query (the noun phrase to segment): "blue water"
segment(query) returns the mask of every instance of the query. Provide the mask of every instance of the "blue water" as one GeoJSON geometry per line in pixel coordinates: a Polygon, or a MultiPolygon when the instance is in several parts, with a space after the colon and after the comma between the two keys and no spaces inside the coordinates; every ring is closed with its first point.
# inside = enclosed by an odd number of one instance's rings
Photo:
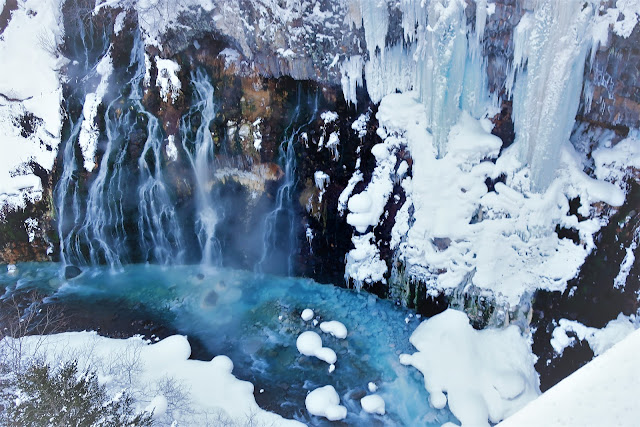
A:
{"type": "Polygon", "coordinates": [[[235,376],[254,383],[257,402],[264,408],[312,425],[340,425],[308,414],[304,406],[304,399],[309,390],[329,384],[334,386],[348,410],[347,425],[440,425],[454,418],[446,410],[435,410],[429,406],[422,376],[413,368],[399,365],[398,354],[415,351],[407,340],[419,322],[409,311],[369,294],[320,284],[308,279],[258,275],[250,272],[225,269],[204,269],[199,266],[128,265],[118,272],[105,268],[92,268],[73,280],[63,280],[58,264],[20,264],[16,275],[10,275],[2,268],[0,287],[3,299],[35,288],[48,296],[46,301],[96,316],[108,303],[122,311],[144,310],[171,329],[197,340],[208,356],[224,354],[233,359],[235,376]],[[331,375],[325,362],[298,354],[295,344],[296,338],[304,330],[314,330],[322,336],[324,346],[334,349],[338,356],[335,370],[331,375]],[[318,320],[337,320],[345,324],[350,333],[345,340],[336,339],[299,317],[306,307],[314,309],[318,320]],[[387,412],[385,416],[370,415],[361,410],[359,400],[366,392],[370,380],[379,386],[378,393],[386,400],[387,412]]]}

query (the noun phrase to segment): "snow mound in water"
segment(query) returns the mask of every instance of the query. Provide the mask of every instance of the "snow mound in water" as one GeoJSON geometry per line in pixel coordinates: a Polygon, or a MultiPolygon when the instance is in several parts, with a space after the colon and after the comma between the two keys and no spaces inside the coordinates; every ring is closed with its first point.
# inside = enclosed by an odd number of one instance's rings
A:
{"type": "Polygon", "coordinates": [[[348,333],[347,329],[343,323],[336,321],[329,321],[327,322],[323,322],[320,324],[320,328],[323,332],[328,333],[337,338],[342,339],[346,338],[348,333]]]}
{"type": "Polygon", "coordinates": [[[434,407],[443,408],[448,402],[450,411],[461,421],[463,426],[489,426],[489,422],[496,423],[517,411],[539,394],[538,376],[534,369],[535,358],[526,339],[522,337],[518,328],[513,326],[500,330],[488,329],[480,331],[474,330],[463,312],[449,309],[421,323],[411,336],[410,341],[419,351],[412,355],[404,354],[400,356],[400,362],[405,365],[412,365],[423,373],[425,380],[425,387],[430,394],[429,400],[434,407]]]}
{"type": "Polygon", "coordinates": [[[360,402],[364,411],[369,413],[373,413],[381,415],[385,415],[385,402],[381,396],[373,394],[375,395],[369,395],[362,398],[360,402]]]}
{"type": "Polygon", "coordinates": [[[310,331],[306,331],[299,336],[296,342],[296,347],[300,353],[306,356],[314,356],[330,364],[335,364],[337,357],[336,353],[331,349],[322,346],[322,339],[316,332],[310,331]]]}
{"type": "Polygon", "coordinates": [[[314,311],[306,307],[301,314],[301,316],[302,320],[307,321],[311,320],[314,316],[314,311]]]}
{"type": "Polygon", "coordinates": [[[305,405],[308,411],[313,415],[326,417],[329,421],[335,421],[344,419],[347,415],[347,410],[345,406],[340,405],[340,399],[333,386],[328,385],[314,390],[308,394],[305,400],[305,405]]]}

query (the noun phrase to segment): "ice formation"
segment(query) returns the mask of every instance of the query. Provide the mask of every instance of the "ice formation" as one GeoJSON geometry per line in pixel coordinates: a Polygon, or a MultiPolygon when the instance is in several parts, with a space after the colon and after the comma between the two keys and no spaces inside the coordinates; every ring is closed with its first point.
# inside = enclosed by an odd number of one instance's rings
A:
{"type": "Polygon", "coordinates": [[[107,91],[108,85],[108,80],[113,70],[110,50],[96,66],[96,72],[100,79],[97,87],[95,91],[86,95],[83,107],[83,121],[81,127],[78,141],[84,158],[84,167],[89,173],[96,167],[95,158],[99,134],[98,126],[96,122],[98,108],[102,101],[107,91]]]}
{"type": "Polygon", "coordinates": [[[583,171],[582,161],[567,140],[562,144],[558,161],[561,165],[552,184],[542,193],[532,190],[531,169],[518,160],[518,148],[515,144],[500,154],[501,140],[490,134],[491,125],[487,119],[475,119],[463,111],[449,133],[446,154],[440,158],[429,128],[424,105],[418,101],[416,92],[387,95],[382,101],[376,116],[380,125],[378,132],[383,141],[372,149],[377,162],[372,179],[364,191],[349,197],[347,221],[356,229],[353,239],[355,248],[347,254],[346,277],[357,284],[378,280],[388,274],[386,264],[380,261],[378,248],[371,233],[361,234],[382,222],[384,207],[390,195],[399,170],[408,175],[400,181],[407,198],[397,215],[392,232],[391,246],[405,265],[405,275],[426,282],[429,289],[448,290],[469,285],[491,290],[503,300],[514,306],[526,291],[541,288],[563,290],[568,280],[575,276],[585,257],[595,247],[592,235],[603,224],[596,218],[580,220],[569,212],[569,200],[579,196],[583,204],[579,212],[588,218],[591,204],[601,200],[617,207],[624,202],[624,193],[615,185],[588,177],[583,171]],[[411,172],[395,168],[398,160],[393,153],[400,147],[407,147],[413,159],[411,172]],[[582,240],[578,243],[559,238],[555,231],[557,226],[577,229],[582,240]],[[489,192],[485,180],[506,177],[505,182],[495,182],[495,191],[489,192]]]}
{"type": "Polygon", "coordinates": [[[450,309],[421,323],[411,336],[410,341],[419,350],[412,355],[404,354],[400,356],[400,362],[405,365],[412,365],[423,373],[425,386],[430,395],[429,399],[434,408],[443,408],[448,403],[450,410],[464,426],[489,426],[489,422],[496,423],[512,414],[538,395],[538,376],[534,369],[535,357],[526,338],[522,337],[518,328],[514,325],[502,330],[488,329],[480,331],[474,330],[463,312],[450,309]]]}

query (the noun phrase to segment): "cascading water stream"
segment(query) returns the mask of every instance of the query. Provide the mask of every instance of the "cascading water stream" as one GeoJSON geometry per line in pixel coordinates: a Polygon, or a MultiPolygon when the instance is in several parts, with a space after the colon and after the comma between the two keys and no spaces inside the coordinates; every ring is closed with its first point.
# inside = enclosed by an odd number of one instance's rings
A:
{"type": "Polygon", "coordinates": [[[214,89],[207,75],[199,69],[191,76],[195,102],[187,114],[181,119],[180,130],[182,144],[191,165],[195,179],[195,191],[197,211],[195,224],[202,255],[201,263],[205,265],[219,265],[221,261],[221,251],[220,244],[215,235],[218,217],[211,194],[214,170],[213,166],[215,158],[213,138],[209,126],[215,117],[216,111],[213,95],[214,89]]]}
{"type": "Polygon", "coordinates": [[[80,175],[76,144],[83,116],[71,125],[71,131],[63,152],[63,171],[56,190],[56,200],[58,208],[61,258],[65,264],[95,265],[105,263],[117,269],[124,263],[135,261],[151,261],[164,264],[183,261],[184,243],[176,212],[168,192],[162,169],[162,146],[164,140],[158,120],[144,109],[141,103],[141,87],[145,72],[143,43],[138,32],[135,36],[127,70],[135,70],[125,86],[129,93],[128,97],[121,94],[110,101],[104,115],[105,129],[105,147],[97,173],[89,186],[84,200],[77,184],[80,175]],[[137,161],[138,178],[130,165],[133,136],[140,135],[142,128],[144,135],[144,145],[137,161]],[[137,223],[137,233],[131,231],[137,223]],[[137,188],[131,185],[138,181],[137,188]],[[64,208],[69,203],[71,210],[64,208]]]}
{"type": "Polygon", "coordinates": [[[298,87],[298,99],[290,122],[285,131],[285,137],[279,147],[279,163],[284,167],[284,177],[282,183],[278,189],[273,210],[266,215],[264,222],[264,231],[262,256],[255,267],[255,271],[261,273],[266,271],[286,273],[291,276],[294,272],[294,256],[297,244],[296,215],[293,206],[297,182],[295,145],[305,128],[315,119],[318,108],[318,95],[315,95],[308,120],[301,125],[295,126],[302,114],[303,107],[300,87],[298,87]],[[286,258],[282,271],[277,271],[272,261],[280,261],[277,257],[286,258]],[[282,230],[286,231],[286,241],[282,242],[280,236],[282,230]]]}

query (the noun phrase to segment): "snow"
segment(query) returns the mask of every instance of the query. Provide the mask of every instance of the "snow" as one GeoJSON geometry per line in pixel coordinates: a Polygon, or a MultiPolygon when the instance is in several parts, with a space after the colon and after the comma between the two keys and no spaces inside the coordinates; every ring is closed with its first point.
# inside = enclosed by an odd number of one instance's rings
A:
{"type": "Polygon", "coordinates": [[[121,32],[124,27],[124,21],[126,17],[126,11],[122,11],[117,15],[115,20],[114,23],[114,28],[113,30],[115,35],[117,35],[121,32]]]}
{"type": "Polygon", "coordinates": [[[175,144],[175,136],[173,135],[169,135],[167,140],[167,144],[165,149],[168,159],[172,161],[176,161],[178,156],[178,153],[177,148],[175,144]]]}
{"type": "Polygon", "coordinates": [[[320,323],[320,328],[323,332],[328,333],[336,338],[343,339],[347,337],[347,329],[344,324],[338,321],[328,321],[320,323]]]}
{"type": "Polygon", "coordinates": [[[301,317],[304,321],[308,321],[312,319],[314,317],[314,313],[312,309],[307,308],[302,311],[301,317]]]}
{"type": "Polygon", "coordinates": [[[100,78],[98,86],[94,92],[87,93],[83,106],[83,119],[78,140],[84,160],[84,167],[89,173],[96,167],[96,161],[95,156],[99,134],[97,119],[97,111],[108,89],[108,80],[113,71],[111,55],[111,49],[96,66],[96,73],[100,78]]]}
{"type": "Polygon", "coordinates": [[[385,402],[383,398],[378,395],[372,394],[374,395],[368,395],[363,397],[360,401],[362,407],[365,412],[374,414],[385,415],[385,402]]]}
{"type": "Polygon", "coordinates": [[[339,117],[337,113],[333,111],[326,111],[322,113],[321,114],[321,118],[325,124],[331,123],[337,121],[339,117]]]}
{"type": "Polygon", "coordinates": [[[22,166],[32,160],[48,171],[52,169],[61,135],[62,117],[60,105],[62,100],[62,89],[58,72],[65,61],[56,48],[63,42],[63,28],[61,20],[61,0],[27,0],[19,2],[0,38],[0,56],[2,63],[0,70],[0,132],[0,207],[7,205],[12,208],[24,206],[24,197],[33,201],[41,199],[42,193],[40,179],[32,173],[31,168],[22,166]],[[35,129],[32,134],[23,134],[20,122],[31,115],[35,116],[31,123],[35,129]]]}
{"type": "Polygon", "coordinates": [[[616,21],[613,27],[613,31],[618,35],[627,39],[630,36],[638,22],[640,15],[640,4],[635,0],[616,0],[616,7],[623,17],[623,19],[616,21]]]}
{"type": "Polygon", "coordinates": [[[322,346],[322,339],[316,332],[310,331],[305,331],[296,339],[296,347],[300,353],[306,356],[314,356],[321,360],[322,360],[329,364],[334,364],[337,360],[336,354],[332,349],[322,346]]]}
{"type": "MultiPolygon", "coordinates": [[[[381,102],[376,117],[379,123],[378,134],[383,140],[371,150],[377,161],[372,178],[365,190],[348,198],[347,222],[354,227],[353,248],[347,255],[345,277],[360,286],[362,282],[384,280],[386,265],[379,258],[380,251],[370,230],[381,221],[395,182],[400,181],[406,197],[396,216],[390,245],[404,264],[406,279],[423,281],[429,290],[449,292],[470,285],[492,292],[500,301],[515,307],[523,296],[537,289],[564,290],[567,281],[574,277],[588,254],[595,246],[593,235],[607,221],[594,215],[593,205],[601,200],[618,207],[624,200],[624,193],[619,186],[584,174],[585,164],[568,140],[562,144],[554,179],[544,192],[533,191],[531,169],[518,160],[519,147],[515,144],[500,153],[501,141],[490,133],[492,124],[486,119],[475,119],[463,110],[448,136],[446,154],[439,158],[433,135],[429,132],[425,108],[417,99],[417,93],[389,94],[381,102]],[[581,238],[579,243],[557,237],[557,226],[576,230],[581,238]],[[405,146],[413,161],[412,166],[397,164],[397,150],[405,146]],[[578,210],[586,219],[580,219],[569,212],[569,200],[580,197],[582,204],[578,210]],[[489,193],[485,180],[500,178],[489,193]]],[[[624,146],[614,155],[602,149],[601,163],[610,165],[607,170],[619,170],[624,146]]],[[[349,185],[339,200],[353,191],[349,185]]],[[[352,179],[355,184],[359,176],[357,170],[352,179]]]]}
{"type": "Polygon", "coordinates": [[[640,351],[640,330],[633,333],[601,355],[566,378],[499,425],[499,427],[532,426],[614,426],[627,427],[636,426],[640,417],[640,408],[637,403],[637,399],[640,394],[640,371],[637,366],[637,356],[640,351]]]}
{"type": "Polygon", "coordinates": [[[153,414],[153,419],[158,419],[165,415],[167,411],[168,407],[168,401],[166,397],[162,395],[156,395],[151,401],[144,411],[148,412],[153,414]]]}
{"type": "Polygon", "coordinates": [[[338,200],[338,212],[343,215],[355,187],[359,182],[363,181],[363,176],[362,171],[356,170],[351,177],[348,182],[345,188],[341,193],[338,200]]]}
{"type": "Polygon", "coordinates": [[[373,242],[375,238],[374,233],[370,232],[364,235],[352,237],[352,242],[355,247],[346,254],[345,277],[345,281],[353,280],[356,289],[360,290],[364,283],[381,282],[385,282],[385,275],[388,269],[385,261],[381,260],[379,249],[373,242]]]}
{"type": "Polygon", "coordinates": [[[329,385],[315,389],[310,392],[305,399],[305,405],[308,411],[313,415],[324,417],[331,421],[337,421],[346,418],[347,412],[347,408],[341,405],[340,404],[340,399],[333,386],[329,385]]]}
{"type": "Polygon", "coordinates": [[[595,168],[595,175],[598,179],[613,182],[623,182],[630,173],[630,168],[640,168],[640,136],[637,131],[631,131],[628,137],[619,142],[614,147],[608,147],[604,144],[592,152],[595,168]]]}
{"type": "MultiPolygon", "coordinates": [[[[88,368],[97,370],[98,376],[112,396],[126,388],[135,399],[140,411],[156,407],[154,418],[169,426],[172,422],[181,425],[204,425],[207,414],[219,414],[221,418],[234,422],[244,422],[250,415],[258,424],[302,426],[298,421],[284,419],[278,415],[263,410],[256,404],[251,383],[237,379],[232,373],[234,363],[227,357],[222,355],[214,357],[211,361],[189,360],[191,349],[186,337],[177,335],[166,338],[154,344],[137,337],[122,340],[102,337],[93,332],[71,332],[53,335],[24,337],[20,339],[24,356],[36,354],[52,365],[78,359],[80,372],[88,368]],[[161,384],[169,378],[181,386],[181,392],[186,393],[190,406],[171,411],[171,406],[170,395],[156,392],[162,389],[161,384]]],[[[12,338],[4,338],[0,344],[15,345],[12,338]]]]}
{"type": "Polygon", "coordinates": [[[512,414],[539,394],[538,377],[534,369],[535,357],[526,338],[522,337],[518,328],[513,325],[501,330],[496,329],[474,330],[463,312],[448,309],[444,312],[422,322],[411,335],[410,342],[419,350],[412,355],[404,354],[400,356],[400,362],[405,365],[412,365],[424,375],[425,387],[430,395],[429,399],[434,408],[443,408],[448,402],[450,410],[464,426],[488,426],[489,422],[496,423],[512,414]]]}
{"type": "Polygon", "coordinates": [[[167,59],[163,59],[157,56],[155,57],[158,73],[156,81],[156,85],[160,88],[160,94],[164,101],[168,103],[170,95],[172,103],[176,101],[180,95],[181,83],[177,74],[180,70],[180,66],[177,62],[167,59]]]}
{"type": "Polygon", "coordinates": [[[375,383],[371,382],[369,382],[367,387],[368,387],[369,392],[374,393],[378,390],[378,388],[375,383]]]}
{"type": "Polygon", "coordinates": [[[551,344],[557,354],[562,354],[565,348],[574,345],[577,339],[582,340],[586,340],[596,356],[600,355],[640,327],[640,322],[633,316],[626,316],[620,313],[617,318],[609,322],[604,328],[600,329],[588,327],[578,322],[565,319],[560,319],[552,333],[551,344]],[[570,336],[566,332],[572,332],[576,337],[570,336]]]}

